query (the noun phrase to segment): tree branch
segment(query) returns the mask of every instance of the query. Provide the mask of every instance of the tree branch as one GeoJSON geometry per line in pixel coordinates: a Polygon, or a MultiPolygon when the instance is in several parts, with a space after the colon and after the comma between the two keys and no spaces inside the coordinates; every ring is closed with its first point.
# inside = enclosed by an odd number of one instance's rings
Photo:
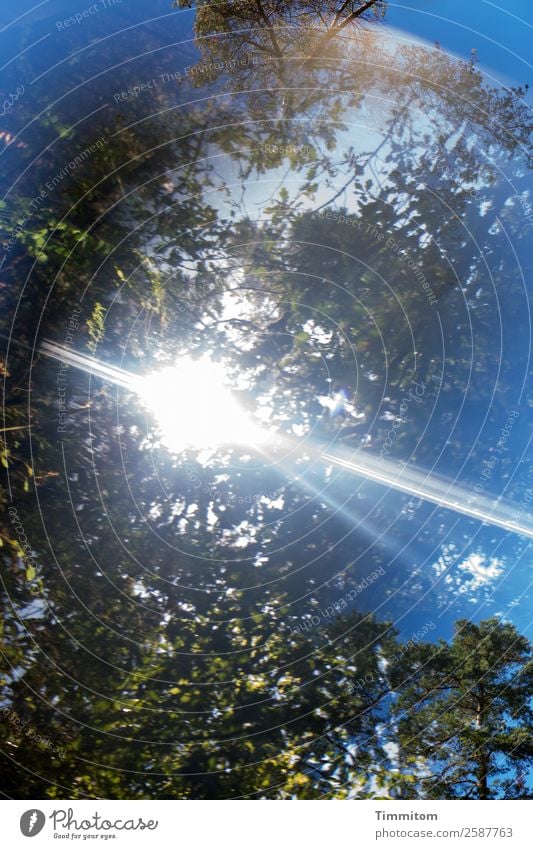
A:
{"type": "Polygon", "coordinates": [[[307,63],[316,57],[333,37],[339,33],[347,26],[367,11],[379,1],[377,0],[368,0],[363,5],[349,15],[339,24],[334,24],[334,26],[328,30],[318,42],[306,61],[307,63]]]}

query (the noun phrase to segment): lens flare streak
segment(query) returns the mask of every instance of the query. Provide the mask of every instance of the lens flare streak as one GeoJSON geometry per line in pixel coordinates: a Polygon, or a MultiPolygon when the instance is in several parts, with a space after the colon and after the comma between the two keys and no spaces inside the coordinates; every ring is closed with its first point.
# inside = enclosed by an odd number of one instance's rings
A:
{"type": "Polygon", "coordinates": [[[368,457],[356,462],[325,452],[320,452],[321,458],[331,464],[364,478],[399,491],[488,524],[529,537],[533,539],[533,529],[516,521],[517,507],[500,499],[492,500],[448,481],[402,464],[395,464],[389,461],[382,462],[376,459],[368,457]]]}
{"type": "Polygon", "coordinates": [[[40,344],[40,352],[49,357],[85,372],[93,376],[98,377],[138,393],[141,383],[141,378],[132,372],[102,363],[93,357],[76,353],[68,348],[45,340],[40,344]]]}

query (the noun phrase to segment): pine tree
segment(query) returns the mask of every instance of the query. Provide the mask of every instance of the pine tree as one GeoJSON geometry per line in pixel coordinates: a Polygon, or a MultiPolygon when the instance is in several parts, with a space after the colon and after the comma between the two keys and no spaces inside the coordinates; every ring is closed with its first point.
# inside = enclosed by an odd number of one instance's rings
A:
{"type": "Polygon", "coordinates": [[[391,671],[391,679],[399,694],[395,708],[397,718],[401,765],[417,775],[411,795],[426,798],[467,798],[486,799],[523,797],[522,775],[533,757],[532,717],[531,702],[533,683],[530,642],[512,625],[491,617],[477,625],[465,620],[457,621],[452,642],[414,646],[399,667],[391,671]]]}

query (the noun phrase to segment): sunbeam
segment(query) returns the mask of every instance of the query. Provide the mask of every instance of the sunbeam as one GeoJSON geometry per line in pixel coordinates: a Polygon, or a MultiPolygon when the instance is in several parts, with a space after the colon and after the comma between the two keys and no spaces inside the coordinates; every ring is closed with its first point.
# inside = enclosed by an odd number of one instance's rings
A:
{"type": "MultiPolygon", "coordinates": [[[[160,428],[162,443],[171,451],[178,453],[186,447],[211,448],[225,444],[258,446],[268,441],[270,435],[239,404],[227,385],[227,379],[221,366],[204,358],[198,361],[183,357],[177,365],[143,376],[103,363],[92,357],[82,355],[45,340],[39,348],[43,354],[132,391],[137,394],[141,402],[154,416],[160,428]]],[[[407,465],[365,455],[357,460],[332,454],[316,446],[312,451],[322,460],[354,475],[418,498],[487,524],[533,539],[533,528],[517,521],[517,507],[500,499],[491,500],[452,482],[407,465]]],[[[300,446],[296,437],[284,437],[282,441],[288,443],[293,450],[300,446]]],[[[306,442],[306,452],[311,449],[306,442]]]]}

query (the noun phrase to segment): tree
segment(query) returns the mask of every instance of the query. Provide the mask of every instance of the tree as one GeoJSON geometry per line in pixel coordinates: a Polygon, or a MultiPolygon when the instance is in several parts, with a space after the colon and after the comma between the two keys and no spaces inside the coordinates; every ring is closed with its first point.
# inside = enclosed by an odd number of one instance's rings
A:
{"type": "Polygon", "coordinates": [[[409,653],[408,671],[402,665],[402,659],[391,673],[391,681],[399,689],[394,711],[398,727],[399,761],[410,771],[416,770],[417,776],[410,796],[428,798],[473,798],[478,799],[523,798],[525,793],[523,778],[533,759],[532,708],[533,686],[533,668],[530,642],[510,624],[494,618],[475,624],[462,619],[456,623],[454,636],[449,645],[441,639],[439,644],[415,646],[409,653]]]}
{"type": "MultiPolygon", "coordinates": [[[[216,31],[215,46],[211,49],[206,43],[204,57],[212,59],[216,50],[226,57],[226,64],[230,67],[241,58],[247,59],[241,65],[248,64],[250,55],[273,62],[281,76],[285,75],[288,63],[296,56],[305,63],[328,56],[328,50],[342,32],[359,21],[377,20],[385,15],[387,0],[350,0],[343,2],[335,0],[300,0],[296,2],[269,0],[245,0],[239,3],[223,2],[214,7],[208,0],[199,0],[195,5],[195,33],[200,38],[216,31]],[[235,30],[243,34],[237,39],[226,38],[235,30]]],[[[188,0],[174,0],[173,7],[190,7],[188,0]]],[[[218,68],[211,68],[211,74],[217,76],[218,68]]]]}

